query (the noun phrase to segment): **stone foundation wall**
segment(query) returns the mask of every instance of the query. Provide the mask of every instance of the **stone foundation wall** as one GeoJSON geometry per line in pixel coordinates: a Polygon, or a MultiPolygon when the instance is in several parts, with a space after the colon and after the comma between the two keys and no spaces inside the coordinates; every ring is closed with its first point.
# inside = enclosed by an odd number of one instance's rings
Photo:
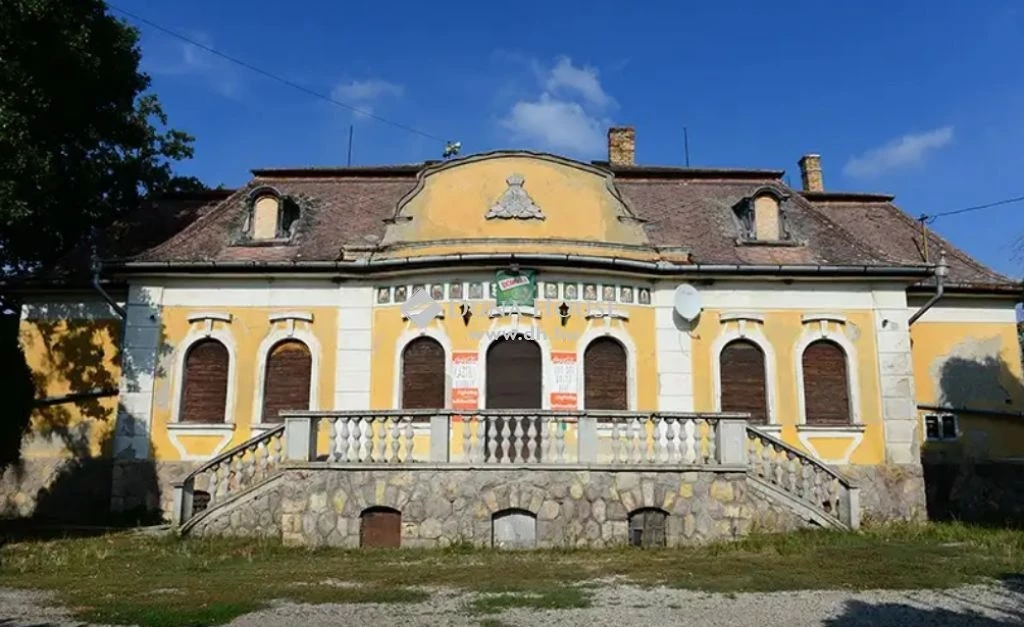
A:
{"type": "Polygon", "coordinates": [[[788,530],[808,525],[789,512],[749,493],[744,473],[541,470],[537,469],[491,470],[404,469],[382,470],[291,468],[269,484],[206,516],[190,531],[194,535],[279,535],[286,545],[359,547],[361,514],[370,507],[387,507],[401,512],[401,545],[405,547],[431,547],[466,542],[479,546],[492,546],[492,516],[507,510],[521,510],[535,517],[536,546],[610,546],[629,542],[629,513],[642,508],[659,508],[668,514],[665,524],[666,544],[674,546],[738,537],[753,530],[788,530]]]}
{"type": "Polygon", "coordinates": [[[61,458],[25,460],[7,469],[0,478],[0,517],[7,519],[30,518],[55,524],[96,525],[105,523],[108,518],[111,489],[111,468],[109,460],[96,458],[77,459],[61,458]]]}
{"type": "Polygon", "coordinates": [[[32,519],[54,524],[79,525],[104,525],[117,522],[129,514],[136,520],[148,522],[169,521],[173,496],[172,484],[180,480],[197,465],[192,462],[154,462],[150,460],[112,460],[108,458],[69,459],[65,458],[37,458],[24,461],[6,470],[0,478],[0,519],[32,519]]]}
{"type": "Polygon", "coordinates": [[[896,464],[873,466],[841,466],[836,469],[853,481],[855,486],[860,488],[861,521],[866,524],[885,521],[925,521],[927,517],[924,474],[921,466],[917,464],[895,465],[896,464]]]}
{"type": "Polygon", "coordinates": [[[1015,461],[987,462],[965,459],[961,461],[947,461],[925,462],[924,475],[927,488],[927,501],[929,517],[934,520],[960,520],[965,522],[996,525],[1024,526],[1024,463],[1015,461]]]}
{"type": "Polygon", "coordinates": [[[146,512],[165,522],[170,522],[173,499],[173,484],[181,480],[197,466],[199,462],[156,462],[152,460],[117,460],[113,465],[111,477],[111,494],[110,507],[113,512],[146,512]]]}

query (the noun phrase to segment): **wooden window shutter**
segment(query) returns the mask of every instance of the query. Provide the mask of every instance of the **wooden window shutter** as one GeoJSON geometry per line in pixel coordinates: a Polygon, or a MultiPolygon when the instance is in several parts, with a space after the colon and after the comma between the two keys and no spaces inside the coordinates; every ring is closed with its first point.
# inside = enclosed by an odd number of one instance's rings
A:
{"type": "Polygon", "coordinates": [[[516,339],[502,339],[492,344],[488,350],[486,367],[487,379],[487,390],[486,403],[488,408],[513,409],[542,408],[542,368],[540,347],[534,342],[520,337],[516,339]]]}
{"type": "Polygon", "coordinates": [[[226,347],[217,340],[207,339],[195,343],[189,349],[185,359],[183,380],[182,405],[179,420],[183,422],[212,423],[224,423],[225,417],[228,383],[229,354],[226,347]]]}
{"type": "Polygon", "coordinates": [[[748,340],[735,340],[724,346],[720,356],[720,382],[721,408],[723,412],[740,412],[749,413],[751,424],[766,424],[768,416],[767,405],[767,382],[764,353],[758,345],[748,340]]]}
{"type": "Polygon", "coordinates": [[[278,412],[284,410],[309,410],[312,369],[312,359],[309,349],[303,342],[296,340],[285,340],[274,345],[268,354],[265,370],[263,397],[263,407],[261,421],[265,423],[274,423],[283,421],[278,412]]]}
{"type": "Polygon", "coordinates": [[[436,341],[423,336],[408,343],[402,353],[402,385],[401,406],[406,409],[439,409],[445,407],[446,388],[445,373],[445,355],[443,347],[436,341]]]}
{"type": "Polygon", "coordinates": [[[619,342],[611,338],[599,338],[589,344],[584,354],[585,408],[600,410],[628,410],[628,383],[627,360],[625,349],[619,342]]]}
{"type": "Polygon", "coordinates": [[[361,515],[360,534],[360,546],[367,548],[399,548],[401,543],[401,513],[393,509],[381,507],[374,507],[363,511],[361,515]]]}
{"type": "Polygon", "coordinates": [[[812,343],[805,349],[802,358],[806,423],[810,425],[843,425],[850,424],[850,393],[848,386],[846,355],[842,348],[833,342],[825,340],[820,340],[812,343]]]}

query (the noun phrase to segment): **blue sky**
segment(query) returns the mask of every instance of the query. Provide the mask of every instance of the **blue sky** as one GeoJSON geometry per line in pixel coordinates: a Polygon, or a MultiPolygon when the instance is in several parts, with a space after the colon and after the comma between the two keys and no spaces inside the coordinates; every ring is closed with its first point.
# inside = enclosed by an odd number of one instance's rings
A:
{"type": "MultiPolygon", "coordinates": [[[[118,6],[297,83],[437,137],[462,141],[464,154],[502,148],[540,149],[587,160],[605,158],[605,130],[614,123],[637,128],[637,159],[642,164],[682,165],[684,125],[689,128],[691,165],[785,169],[792,184],[799,185],[797,158],[810,151],[822,154],[826,189],[891,193],[909,214],[936,213],[1024,194],[1024,4],[1013,0],[837,3],[824,1],[687,3],[555,2],[305,2],[179,0],[173,3],[117,0],[118,6]]],[[[353,113],[280,84],[142,25],[143,64],[174,125],[196,136],[196,157],[180,169],[213,185],[240,186],[255,166],[345,165],[349,125],[354,127],[353,164],[414,162],[441,157],[442,143],[353,113]]],[[[1024,260],[1014,258],[1015,243],[1024,231],[1024,202],[938,220],[931,226],[996,270],[1020,277],[1024,260]]]]}

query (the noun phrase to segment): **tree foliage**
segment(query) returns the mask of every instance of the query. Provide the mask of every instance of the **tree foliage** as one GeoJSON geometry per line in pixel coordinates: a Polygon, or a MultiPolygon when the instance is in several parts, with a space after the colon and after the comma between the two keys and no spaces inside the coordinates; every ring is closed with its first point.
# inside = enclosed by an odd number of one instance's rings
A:
{"type": "Polygon", "coordinates": [[[172,162],[192,157],[192,137],[183,132],[166,128],[167,119],[155,95],[146,93],[151,79],[138,68],[141,56],[136,29],[110,15],[102,0],[5,0],[0,3],[0,267],[10,274],[47,266],[80,242],[94,226],[103,226],[124,213],[136,209],[147,195],[201,186],[197,180],[174,177],[172,162]]]}

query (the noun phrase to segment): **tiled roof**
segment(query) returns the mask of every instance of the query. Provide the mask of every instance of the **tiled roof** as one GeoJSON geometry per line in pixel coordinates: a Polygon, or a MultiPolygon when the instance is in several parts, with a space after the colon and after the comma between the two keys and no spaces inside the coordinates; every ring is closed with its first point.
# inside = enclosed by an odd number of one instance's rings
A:
{"type": "Polygon", "coordinates": [[[945,251],[950,273],[948,281],[954,285],[985,287],[1012,284],[1016,281],[986,267],[930,229],[927,230],[927,246],[923,226],[893,204],[891,197],[850,194],[818,193],[804,193],[805,197],[810,200],[818,211],[840,225],[860,241],[870,242],[896,262],[909,264],[934,263],[938,261],[941,251],[945,251]]]}
{"type": "MultiPolygon", "coordinates": [[[[645,229],[653,247],[685,249],[695,263],[752,265],[781,264],[853,266],[919,266],[927,264],[920,251],[920,225],[892,204],[890,197],[847,194],[802,193],[784,186],[781,171],[631,167],[614,169],[616,187],[631,210],[646,222],[645,229]],[[791,235],[789,244],[760,245],[742,244],[734,207],[758,189],[768,186],[787,196],[783,204],[786,228],[791,235]]],[[[212,208],[197,210],[190,225],[152,247],[138,246],[132,261],[161,262],[245,261],[266,262],[338,261],[344,248],[371,250],[379,241],[401,198],[415,187],[419,166],[403,165],[374,168],[286,168],[254,170],[254,179],[212,208]],[[291,241],[270,246],[240,243],[250,190],[268,184],[299,205],[301,218],[291,241]]],[[[932,264],[937,261],[939,248],[946,249],[953,283],[1012,286],[1011,279],[995,273],[932,233],[929,240],[932,264]]]]}

